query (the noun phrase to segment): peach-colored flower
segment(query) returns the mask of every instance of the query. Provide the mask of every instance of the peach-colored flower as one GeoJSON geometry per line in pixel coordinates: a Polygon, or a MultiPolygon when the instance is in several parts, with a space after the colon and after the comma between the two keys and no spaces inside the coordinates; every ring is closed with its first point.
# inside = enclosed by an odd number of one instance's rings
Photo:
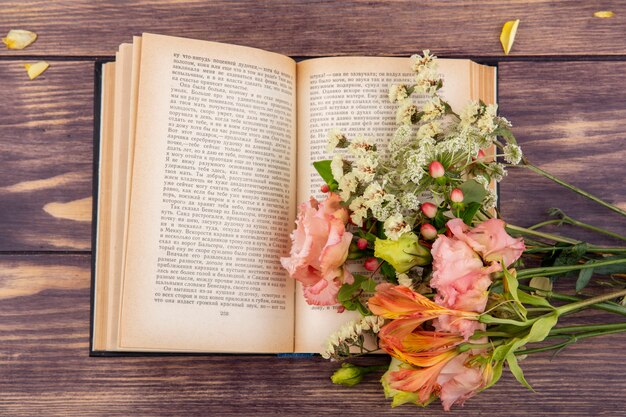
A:
{"type": "Polygon", "coordinates": [[[525,248],[522,238],[514,238],[507,234],[505,230],[505,222],[499,219],[490,219],[471,229],[460,219],[452,219],[447,224],[448,228],[456,238],[466,243],[474,250],[479,253],[486,262],[499,262],[502,260],[507,267],[517,260],[522,254],[525,248]]]}
{"type": "Polygon", "coordinates": [[[349,246],[352,240],[352,234],[346,231],[345,224],[348,218],[347,210],[340,205],[341,201],[340,197],[334,193],[329,193],[327,198],[322,204],[313,198],[307,203],[302,203],[299,207],[299,213],[296,222],[297,227],[292,234],[292,245],[290,256],[281,258],[281,264],[289,272],[290,276],[301,282],[304,289],[304,296],[309,304],[318,305],[333,305],[338,303],[336,297],[339,289],[344,282],[352,282],[352,276],[344,267],[344,263],[348,255],[349,246]]]}
{"type": "Polygon", "coordinates": [[[440,386],[437,381],[440,373],[447,363],[459,354],[453,350],[444,354],[442,359],[436,364],[432,366],[421,368],[409,367],[387,372],[383,376],[383,384],[388,386],[394,390],[409,393],[417,394],[416,403],[421,405],[425,405],[435,398],[438,393],[440,386]]]}
{"type": "Polygon", "coordinates": [[[451,315],[459,317],[477,319],[477,315],[470,312],[453,310],[442,306],[405,286],[386,283],[382,283],[377,286],[375,295],[368,300],[368,305],[371,311],[375,314],[389,319],[408,318],[425,321],[433,319],[441,315],[451,315]]]}
{"type": "Polygon", "coordinates": [[[484,369],[474,366],[469,366],[466,364],[469,357],[469,353],[463,353],[447,362],[439,374],[436,381],[441,386],[439,395],[445,411],[450,411],[452,404],[457,404],[462,405],[464,401],[476,394],[491,380],[491,374],[484,369]]]}

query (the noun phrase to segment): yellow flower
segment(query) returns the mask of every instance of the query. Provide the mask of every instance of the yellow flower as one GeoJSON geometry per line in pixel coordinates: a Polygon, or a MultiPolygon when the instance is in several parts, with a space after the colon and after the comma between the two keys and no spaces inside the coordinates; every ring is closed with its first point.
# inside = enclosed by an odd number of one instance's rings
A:
{"type": "Polygon", "coordinates": [[[420,245],[417,237],[414,233],[410,232],[402,235],[396,240],[384,239],[376,239],[375,244],[375,251],[374,256],[383,259],[393,266],[398,273],[403,273],[417,265],[425,265],[429,264],[432,258],[428,249],[420,245]]]}

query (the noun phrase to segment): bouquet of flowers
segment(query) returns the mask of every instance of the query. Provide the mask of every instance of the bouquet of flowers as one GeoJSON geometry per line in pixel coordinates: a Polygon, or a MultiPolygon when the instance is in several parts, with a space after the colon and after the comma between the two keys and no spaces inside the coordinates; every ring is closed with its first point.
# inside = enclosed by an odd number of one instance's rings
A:
{"type": "Polygon", "coordinates": [[[385,396],[392,399],[392,406],[410,403],[425,406],[439,397],[446,411],[496,383],[506,366],[520,383],[529,387],[518,361],[530,354],[559,349],[582,339],[626,330],[626,322],[565,327],[562,320],[571,313],[588,308],[601,309],[625,317],[626,248],[597,246],[537,229],[548,223],[573,224],[626,240],[616,233],[577,221],[556,209],[552,214],[559,218],[527,228],[511,225],[500,219],[496,207],[496,185],[505,175],[508,167],[523,166],[626,216],[626,212],[559,179],[531,164],[523,155],[511,130],[511,123],[497,114],[496,106],[472,101],[458,115],[438,93],[444,83],[438,74],[436,57],[426,52],[412,57],[411,64],[416,77],[413,85],[391,85],[388,99],[398,105],[396,116],[397,129],[385,149],[379,149],[372,140],[364,137],[349,138],[336,129],[329,133],[327,150],[333,158],[313,164],[325,182],[321,191],[328,194],[323,202],[313,199],[300,205],[290,256],[280,259],[290,275],[301,283],[307,303],[317,305],[339,305],[338,311],[357,310],[362,318],[350,322],[330,336],[322,357],[344,362],[331,378],[336,384],[353,385],[380,367],[360,367],[345,360],[370,352],[383,350],[392,358],[381,379],[385,396]],[[593,296],[567,295],[554,292],[551,286],[557,277],[577,275],[575,288],[579,294],[594,276],[610,276],[613,292],[593,296]],[[356,274],[350,265],[360,263],[368,273],[356,274]],[[426,100],[422,106],[416,105],[415,94],[426,100]]]}

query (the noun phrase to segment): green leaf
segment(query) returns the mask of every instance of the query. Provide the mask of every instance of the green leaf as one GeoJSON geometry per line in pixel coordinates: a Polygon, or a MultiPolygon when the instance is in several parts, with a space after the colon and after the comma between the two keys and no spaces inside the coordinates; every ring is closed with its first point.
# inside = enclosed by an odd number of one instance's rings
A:
{"type": "Polygon", "coordinates": [[[551,313],[540,318],[534,323],[526,339],[525,343],[531,343],[543,341],[548,335],[550,331],[556,324],[558,320],[558,314],[554,313],[551,313]]]}
{"type": "MultiPolygon", "coordinates": [[[[594,273],[601,275],[606,275],[622,273],[626,273],[626,264],[617,264],[613,265],[609,265],[601,267],[594,268],[594,273]]],[[[603,261],[616,260],[620,259],[624,259],[626,256],[621,255],[619,256],[613,256],[602,258],[603,261]]]]}
{"type": "Polygon", "coordinates": [[[576,282],[576,292],[580,292],[581,291],[587,286],[590,281],[593,274],[594,269],[592,268],[588,268],[590,269],[581,269],[579,273],[578,278],[576,282]]]}
{"type": "Polygon", "coordinates": [[[349,301],[353,298],[353,294],[356,290],[360,289],[361,283],[369,278],[358,274],[353,274],[354,282],[351,284],[343,284],[340,288],[338,292],[337,297],[338,301],[344,304],[345,301],[349,301]]]}
{"type": "Polygon", "coordinates": [[[386,261],[382,263],[380,270],[381,274],[385,276],[389,282],[396,284],[398,283],[395,269],[386,261]]]}
{"type": "Polygon", "coordinates": [[[509,272],[507,268],[503,268],[503,281],[505,293],[508,299],[515,301],[514,308],[519,314],[525,320],[527,315],[527,310],[522,304],[519,298],[518,293],[518,281],[516,277],[516,272],[513,273],[509,272]]]}
{"type": "Polygon", "coordinates": [[[506,356],[507,363],[511,372],[514,376],[518,382],[529,389],[534,392],[533,388],[530,385],[525,378],[522,370],[518,363],[517,359],[514,353],[512,352],[506,356]]]}
{"type": "Polygon", "coordinates": [[[496,363],[493,367],[493,375],[492,380],[480,391],[483,391],[489,388],[497,383],[501,377],[503,369],[503,361],[501,360],[496,362],[496,363]]]}
{"type": "Polygon", "coordinates": [[[474,180],[470,179],[458,187],[462,190],[464,197],[463,202],[464,204],[477,203],[481,203],[488,192],[485,189],[481,184],[474,180]]]}
{"type": "Polygon", "coordinates": [[[553,308],[553,306],[543,297],[538,296],[526,293],[518,289],[517,292],[518,298],[521,303],[535,306],[553,308]]]}
{"type": "Polygon", "coordinates": [[[363,291],[370,292],[374,292],[377,284],[375,280],[371,278],[369,278],[361,283],[361,288],[363,291]]]}
{"type": "Polygon", "coordinates": [[[338,187],[338,183],[334,178],[332,174],[331,165],[332,160],[323,160],[321,161],[317,161],[313,163],[314,168],[316,169],[319,174],[329,187],[331,191],[335,191],[338,187]]]}
{"type": "Polygon", "coordinates": [[[474,217],[480,208],[481,208],[482,204],[478,202],[471,202],[461,213],[461,218],[466,225],[471,226],[474,217]]]}
{"type": "Polygon", "coordinates": [[[362,316],[365,316],[372,315],[371,311],[366,307],[359,301],[355,302],[357,303],[356,308],[362,316]]]}

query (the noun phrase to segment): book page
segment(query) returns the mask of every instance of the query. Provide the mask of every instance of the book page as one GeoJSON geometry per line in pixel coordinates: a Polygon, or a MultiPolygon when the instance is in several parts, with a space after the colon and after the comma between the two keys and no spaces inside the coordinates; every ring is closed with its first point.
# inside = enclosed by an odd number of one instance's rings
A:
{"type": "MultiPolygon", "coordinates": [[[[323,182],[311,164],[315,161],[331,158],[325,153],[327,133],[330,129],[337,128],[349,137],[361,135],[374,139],[381,149],[390,140],[397,127],[395,123],[396,104],[388,103],[388,88],[393,83],[413,84],[414,74],[410,71],[409,58],[339,57],[306,60],[298,64],[298,203],[308,200],[311,195],[324,198],[319,189],[323,182]]],[[[337,313],[336,307],[314,307],[307,305],[298,287],[296,295],[296,352],[319,352],[328,336],[339,328],[341,324],[360,317],[356,312],[337,313]]],[[[444,79],[444,87],[440,92],[449,102],[453,109],[460,109],[470,98],[470,60],[439,60],[439,71],[444,79]]]]}
{"type": "Polygon", "coordinates": [[[289,251],[289,230],[294,221],[295,205],[295,62],[288,57],[250,48],[148,34],[142,37],[132,185],[123,291],[120,347],[126,350],[148,350],[224,352],[284,352],[293,350],[293,282],[280,266],[279,257],[289,251]]]}

